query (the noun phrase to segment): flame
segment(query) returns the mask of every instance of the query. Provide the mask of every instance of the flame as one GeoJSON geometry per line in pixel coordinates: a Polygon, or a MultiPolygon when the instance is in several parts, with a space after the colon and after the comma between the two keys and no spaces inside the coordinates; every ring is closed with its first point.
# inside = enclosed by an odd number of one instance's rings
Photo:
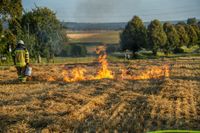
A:
{"type": "Polygon", "coordinates": [[[166,65],[163,67],[164,71],[165,77],[170,77],[170,69],[169,65],[166,65]]]}
{"type": "Polygon", "coordinates": [[[107,55],[104,48],[98,48],[96,52],[98,55],[99,53],[98,61],[101,65],[101,66],[96,77],[94,78],[97,79],[105,79],[103,78],[113,79],[114,77],[112,73],[113,72],[108,69],[107,55]]]}
{"type": "MultiPolygon", "coordinates": [[[[107,79],[111,79],[118,78],[116,74],[115,77],[113,73],[111,70],[109,70],[108,66],[107,55],[105,51],[105,47],[101,47],[97,48],[96,52],[98,55],[98,61],[100,65],[100,66],[95,75],[87,74],[89,73],[86,69],[79,66],[71,69],[66,69],[62,71],[62,77],[64,82],[72,82],[88,80],[94,80],[107,79]]],[[[138,80],[155,79],[159,79],[167,77],[171,76],[170,75],[170,69],[169,65],[166,65],[162,66],[155,66],[147,67],[147,69],[145,70],[137,70],[136,72],[138,73],[139,71],[139,74],[133,74],[136,71],[133,71],[132,72],[131,67],[127,69],[121,68],[121,74],[120,78],[124,80],[128,79],[129,80],[138,80]]],[[[55,81],[55,77],[54,79],[52,76],[50,78],[49,76],[47,81],[55,81]]]]}
{"type": "MultiPolygon", "coordinates": [[[[113,79],[114,77],[112,73],[113,72],[108,69],[108,64],[106,59],[107,55],[105,54],[101,54],[98,59],[101,64],[101,66],[99,70],[98,71],[96,76],[88,75],[84,74],[87,72],[86,69],[79,67],[74,68],[70,71],[65,70],[62,72],[63,78],[64,76],[63,81],[68,82],[73,82],[87,80],[97,80],[107,78],[113,79]]],[[[168,65],[165,65],[161,67],[157,66],[152,66],[147,68],[146,70],[140,71],[140,74],[136,75],[131,75],[131,70],[127,69],[121,69],[121,79],[138,80],[156,79],[165,78],[170,76],[170,70],[168,65]]],[[[55,81],[53,80],[48,80],[51,81],[55,81]]]]}
{"type": "Polygon", "coordinates": [[[114,77],[112,73],[113,72],[108,69],[108,68],[107,55],[105,51],[105,48],[103,47],[99,47],[98,49],[97,47],[96,53],[99,55],[98,60],[98,61],[101,65],[98,71],[96,76],[89,75],[87,74],[88,75],[84,74],[87,72],[86,69],[80,67],[76,67],[71,70],[72,71],[63,70],[62,74],[63,78],[63,81],[66,82],[73,82],[87,80],[97,80],[107,78],[113,79],[114,77]]]}
{"type": "Polygon", "coordinates": [[[121,73],[121,78],[123,79],[138,80],[153,79],[158,79],[166,77],[169,77],[170,75],[170,70],[168,65],[164,65],[163,67],[155,66],[153,66],[144,71],[140,72],[142,73],[136,76],[128,75],[128,71],[127,70],[123,70],[122,68],[121,73]]]}
{"type": "Polygon", "coordinates": [[[128,70],[126,69],[121,69],[121,79],[131,79],[131,77],[132,76],[128,75],[128,70]]]}
{"type": "Polygon", "coordinates": [[[47,80],[47,81],[51,82],[56,80],[51,76],[49,76],[47,80]]]}
{"type": "Polygon", "coordinates": [[[62,72],[63,78],[64,76],[63,80],[66,82],[74,82],[79,81],[86,80],[85,75],[84,75],[86,71],[84,68],[83,68],[78,67],[74,68],[70,71],[65,70],[62,72]]]}

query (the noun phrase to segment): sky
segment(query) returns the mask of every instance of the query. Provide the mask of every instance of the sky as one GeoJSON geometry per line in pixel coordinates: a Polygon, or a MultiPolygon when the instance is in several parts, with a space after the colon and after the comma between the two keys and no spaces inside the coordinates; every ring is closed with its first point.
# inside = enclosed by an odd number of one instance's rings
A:
{"type": "Polygon", "coordinates": [[[154,19],[158,19],[162,21],[179,20],[185,20],[188,18],[195,17],[200,20],[200,0],[23,0],[23,5],[25,10],[30,10],[36,6],[34,5],[51,8],[57,15],[60,21],[73,22],[97,22],[95,23],[102,22],[126,22],[130,20],[134,15],[138,15],[140,17],[146,22],[150,21],[154,19]]]}

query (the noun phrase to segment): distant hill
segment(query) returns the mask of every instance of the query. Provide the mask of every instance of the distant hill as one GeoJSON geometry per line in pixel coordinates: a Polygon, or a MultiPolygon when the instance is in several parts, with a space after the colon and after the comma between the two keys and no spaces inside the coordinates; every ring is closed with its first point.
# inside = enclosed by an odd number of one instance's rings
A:
{"type": "MultiPolygon", "coordinates": [[[[68,29],[71,30],[79,31],[90,30],[123,30],[125,27],[127,23],[128,22],[124,22],[108,23],[85,23],[69,22],[62,22],[62,25],[68,29]]],[[[187,20],[177,20],[173,21],[161,21],[161,23],[168,22],[172,22],[170,23],[175,24],[182,21],[187,22],[187,20]]],[[[6,22],[3,23],[3,28],[6,29],[8,29],[8,23],[6,22]]],[[[150,22],[144,22],[144,23],[146,27],[148,26],[150,22]]],[[[200,21],[199,19],[198,21],[200,21]]]]}
{"type": "Polygon", "coordinates": [[[84,23],[68,22],[63,22],[65,23],[61,23],[70,30],[119,30],[124,29],[124,28],[126,24],[125,22],[119,23],[84,23]]]}
{"type": "MultiPolygon", "coordinates": [[[[110,23],[84,23],[68,22],[62,22],[62,24],[65,28],[66,27],[68,28],[66,29],[79,31],[86,30],[120,30],[124,29],[127,23],[127,22],[110,23]]],[[[178,21],[161,21],[162,23],[166,22],[170,22],[174,24],[175,24],[181,21],[181,20],[178,21]]],[[[150,22],[144,22],[145,26],[148,26],[150,22]]],[[[186,22],[186,20],[182,20],[182,21],[186,22]]]]}

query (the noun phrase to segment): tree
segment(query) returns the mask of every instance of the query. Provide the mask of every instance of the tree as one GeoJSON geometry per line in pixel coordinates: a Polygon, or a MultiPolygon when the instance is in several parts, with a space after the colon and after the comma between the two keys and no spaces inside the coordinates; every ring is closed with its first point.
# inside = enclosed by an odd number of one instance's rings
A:
{"type": "MultiPolygon", "coordinates": [[[[195,31],[197,35],[197,39],[195,38],[196,36],[192,38],[194,39],[197,41],[195,42],[196,41],[192,40],[194,41],[192,42],[194,46],[196,42],[197,45],[198,42],[199,44],[200,38],[200,32],[199,23],[196,18],[188,18],[187,23],[187,24],[191,25],[194,30],[195,31]]],[[[192,32],[191,30],[190,32],[192,32]]]]}
{"type": "Polygon", "coordinates": [[[3,21],[4,22],[8,22],[9,24],[9,28],[12,32],[13,34],[17,36],[20,28],[20,19],[21,21],[23,7],[22,6],[22,1],[20,0],[1,0],[0,3],[0,16],[3,21]]]}
{"type": "Polygon", "coordinates": [[[0,38],[1,36],[1,35],[3,31],[3,25],[1,19],[0,22],[0,38]]]}
{"type": "Polygon", "coordinates": [[[22,14],[23,7],[22,6],[22,1],[20,0],[1,0],[0,3],[0,14],[2,18],[2,19],[6,20],[12,18],[12,19],[21,18],[22,14]]]}
{"type": "Polygon", "coordinates": [[[176,24],[179,25],[185,25],[187,24],[183,21],[180,21],[176,24]]]}
{"type": "Polygon", "coordinates": [[[47,8],[42,8],[36,7],[36,8],[29,12],[27,12],[23,15],[22,19],[21,24],[22,27],[24,32],[28,34],[34,35],[36,39],[36,41],[33,47],[37,52],[37,57],[39,60],[40,55],[47,58],[53,58],[55,54],[59,54],[60,53],[62,48],[60,47],[62,46],[60,42],[61,41],[63,40],[63,36],[61,36],[62,32],[61,31],[61,25],[54,12],[47,8]]]}
{"type": "Polygon", "coordinates": [[[198,40],[197,38],[198,43],[200,40],[200,27],[196,24],[192,24],[194,25],[191,25],[196,33],[197,35],[198,40]]]}
{"type": "Polygon", "coordinates": [[[164,46],[167,40],[167,37],[163,29],[162,25],[159,20],[154,20],[149,24],[148,29],[148,40],[149,48],[152,50],[153,54],[153,55],[157,55],[157,51],[162,47],[164,46]]]}
{"type": "Polygon", "coordinates": [[[5,37],[1,38],[0,51],[0,53],[7,55],[8,55],[9,52],[8,49],[10,45],[13,50],[15,48],[16,40],[16,36],[9,30],[5,30],[4,32],[4,36],[5,37]]]}
{"type": "Polygon", "coordinates": [[[197,19],[195,18],[188,18],[187,23],[187,24],[192,25],[193,24],[197,24],[197,19]]]}
{"type": "Polygon", "coordinates": [[[146,46],[147,38],[147,32],[145,27],[142,21],[138,16],[134,16],[132,20],[128,22],[128,23],[125,28],[120,37],[121,38],[121,42],[120,42],[122,50],[127,50],[127,49],[132,51],[133,53],[134,58],[136,56],[135,52],[139,51],[141,48],[146,46]]]}
{"type": "Polygon", "coordinates": [[[2,41],[3,39],[2,33],[3,31],[3,27],[1,19],[0,22],[0,57],[1,55],[2,54],[4,50],[4,46],[2,41]]]}
{"type": "Polygon", "coordinates": [[[71,45],[71,56],[79,57],[83,56],[82,57],[87,55],[87,50],[85,46],[81,45],[71,45]]]}
{"type": "Polygon", "coordinates": [[[165,32],[167,36],[167,41],[165,45],[163,46],[163,50],[166,55],[167,55],[175,49],[179,44],[180,40],[179,41],[179,36],[174,26],[174,25],[171,24],[166,22],[167,23],[164,23],[163,27],[165,32]]]}
{"type": "Polygon", "coordinates": [[[114,44],[111,44],[107,46],[106,49],[106,53],[108,53],[108,54],[116,52],[118,49],[118,45],[114,44]]]}
{"type": "Polygon", "coordinates": [[[14,49],[16,44],[17,39],[15,35],[9,30],[5,30],[4,33],[6,40],[7,44],[11,46],[12,49],[14,49]]]}
{"type": "Polygon", "coordinates": [[[185,25],[185,29],[187,33],[189,38],[189,42],[187,46],[188,47],[189,47],[193,46],[197,44],[198,37],[197,34],[191,25],[185,25]]]}
{"type": "Polygon", "coordinates": [[[184,27],[184,25],[179,24],[178,23],[175,27],[179,36],[180,41],[179,46],[178,44],[176,48],[180,48],[182,46],[187,46],[189,42],[189,38],[187,33],[184,27]]]}
{"type": "MultiPolygon", "coordinates": [[[[200,45],[200,34],[198,37],[199,43],[198,41],[198,45],[200,45]]],[[[199,30],[200,32],[200,20],[197,25],[198,25],[199,30]]]]}
{"type": "Polygon", "coordinates": [[[12,33],[17,37],[21,35],[22,33],[22,29],[20,23],[21,20],[16,18],[12,19],[11,19],[7,22],[9,22],[9,28],[12,33]]]}
{"type": "Polygon", "coordinates": [[[65,46],[64,44],[62,51],[61,50],[60,56],[67,57],[71,56],[71,46],[66,44],[65,46]]]}
{"type": "Polygon", "coordinates": [[[87,49],[85,45],[83,45],[82,44],[81,49],[80,55],[84,57],[87,55],[87,49]]]}
{"type": "Polygon", "coordinates": [[[1,42],[0,49],[3,50],[3,54],[4,53],[8,52],[7,48],[11,45],[13,48],[15,47],[16,39],[18,35],[19,31],[20,28],[18,27],[22,14],[23,7],[22,6],[22,1],[20,0],[0,0],[0,13],[1,23],[9,23],[9,30],[3,31],[3,28],[1,29],[3,32],[5,37],[1,39],[1,42]]]}

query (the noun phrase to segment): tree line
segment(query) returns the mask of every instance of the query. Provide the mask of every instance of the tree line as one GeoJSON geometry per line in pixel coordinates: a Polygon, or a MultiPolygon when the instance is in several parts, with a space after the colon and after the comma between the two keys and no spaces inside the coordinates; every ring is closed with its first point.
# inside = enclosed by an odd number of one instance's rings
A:
{"type": "Polygon", "coordinates": [[[25,43],[30,53],[31,58],[32,58],[40,62],[41,57],[45,57],[48,60],[52,58],[56,55],[60,54],[65,42],[67,42],[67,39],[65,30],[62,26],[60,22],[57,18],[55,12],[45,7],[39,7],[35,6],[35,8],[29,11],[25,11],[23,8],[21,0],[1,0],[0,3],[0,56],[2,55],[6,56],[11,57],[11,50],[13,50],[16,46],[18,40],[23,40],[25,43]],[[6,23],[8,26],[8,28],[4,28],[6,23]]]}
{"type": "Polygon", "coordinates": [[[120,36],[120,41],[121,49],[124,50],[128,50],[132,51],[134,57],[136,56],[136,52],[137,52],[142,49],[152,50],[153,55],[157,55],[158,51],[162,51],[163,52],[167,55],[171,53],[176,53],[183,52],[182,46],[191,47],[195,45],[200,45],[200,22],[198,22],[196,18],[188,18],[187,23],[183,22],[179,22],[176,24],[171,24],[170,22],[166,22],[163,24],[158,20],[156,19],[150,22],[150,23],[146,28],[143,22],[138,16],[134,16],[132,20],[130,20],[123,31],[120,36]]]}

